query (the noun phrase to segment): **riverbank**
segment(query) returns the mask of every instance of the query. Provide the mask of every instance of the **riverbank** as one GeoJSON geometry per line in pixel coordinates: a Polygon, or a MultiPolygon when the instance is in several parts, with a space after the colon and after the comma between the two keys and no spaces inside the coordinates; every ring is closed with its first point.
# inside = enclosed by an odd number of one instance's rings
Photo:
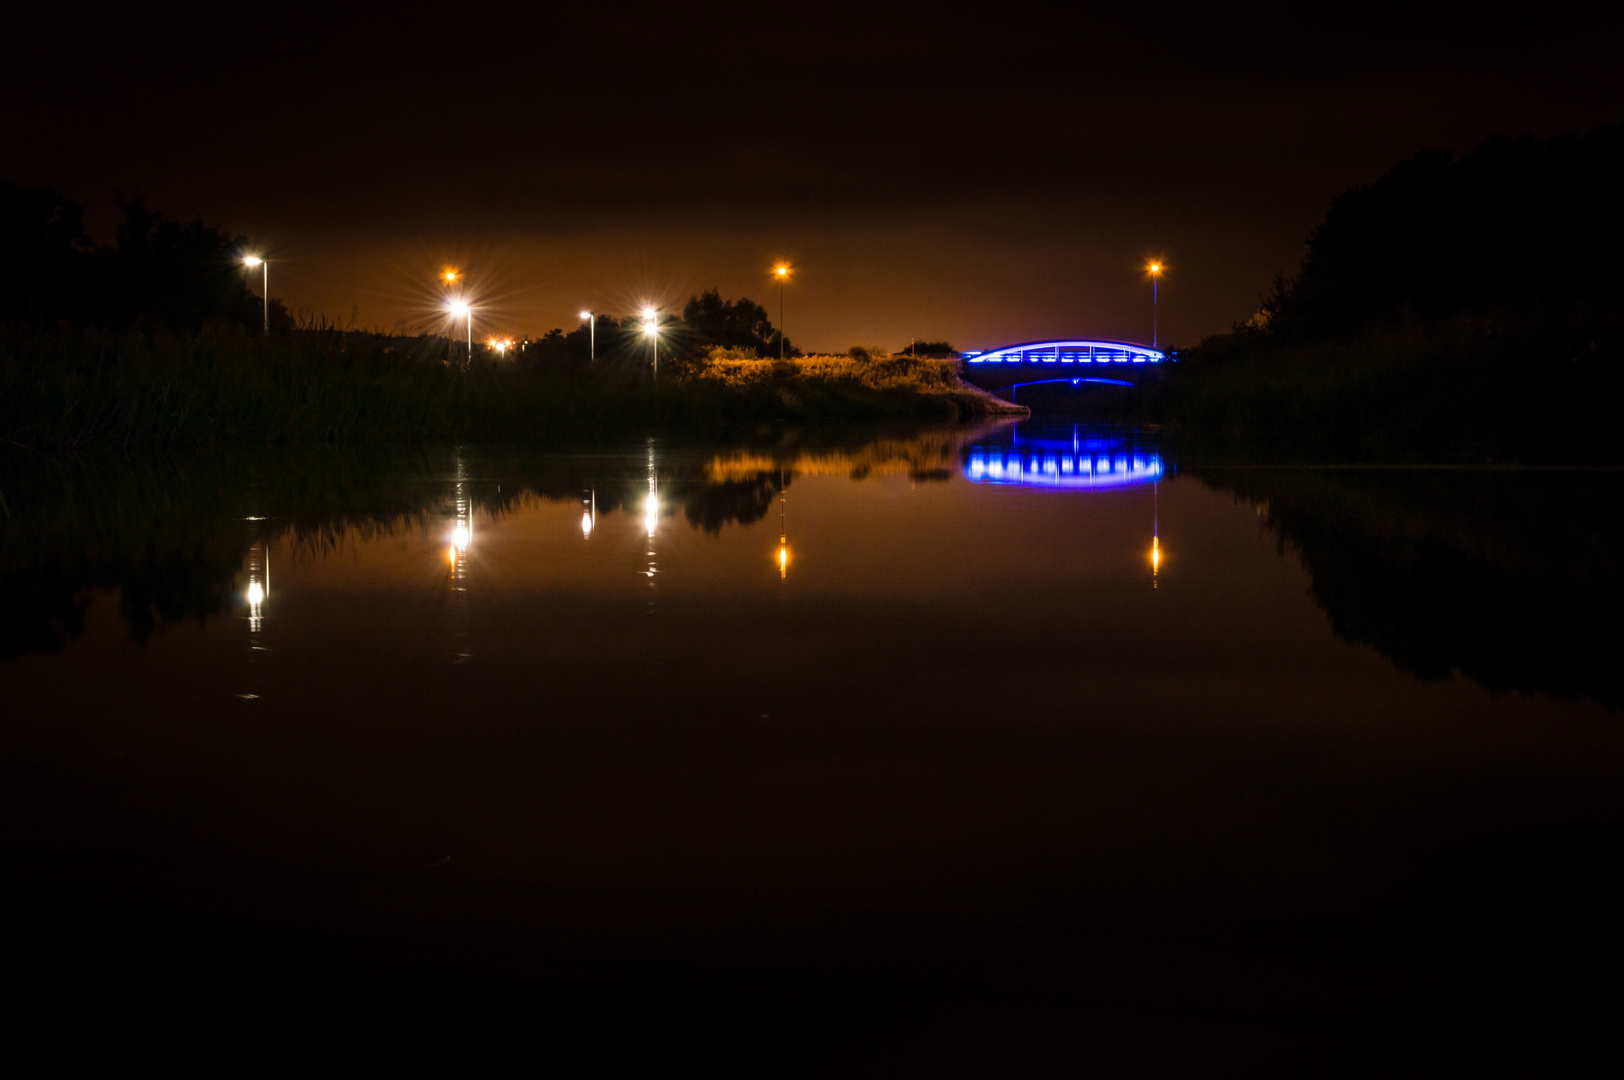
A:
{"type": "Polygon", "coordinates": [[[1362,333],[1309,342],[1290,342],[1244,331],[1212,338],[1180,354],[1163,386],[1131,403],[1131,418],[1162,423],[1187,449],[1209,453],[1292,453],[1360,460],[1420,455],[1426,458],[1580,463],[1620,458],[1611,435],[1620,403],[1624,403],[1624,367],[1618,346],[1590,328],[1532,320],[1464,316],[1373,328],[1362,333]]]}
{"type": "Polygon", "coordinates": [[[450,357],[444,338],[312,332],[269,340],[252,339],[228,327],[188,337],[77,331],[42,334],[15,329],[0,332],[0,441],[33,449],[147,448],[184,449],[237,445],[484,441],[535,442],[648,433],[720,433],[736,425],[771,421],[916,419],[950,421],[1028,412],[960,382],[950,362],[906,357],[803,357],[790,360],[699,360],[654,378],[642,363],[533,364],[476,350],[474,358],[450,357]]]}

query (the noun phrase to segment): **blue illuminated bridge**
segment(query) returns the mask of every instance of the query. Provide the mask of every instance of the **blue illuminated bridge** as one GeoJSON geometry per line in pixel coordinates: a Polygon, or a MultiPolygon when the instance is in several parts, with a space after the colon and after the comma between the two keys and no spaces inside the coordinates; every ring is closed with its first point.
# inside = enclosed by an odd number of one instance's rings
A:
{"type": "Polygon", "coordinates": [[[1014,390],[1022,386],[1045,383],[1074,385],[1083,388],[1089,386],[1129,386],[1158,377],[1165,354],[1155,349],[1132,343],[1103,340],[1060,340],[1018,344],[987,352],[964,354],[963,378],[968,382],[988,391],[1014,390]]]}

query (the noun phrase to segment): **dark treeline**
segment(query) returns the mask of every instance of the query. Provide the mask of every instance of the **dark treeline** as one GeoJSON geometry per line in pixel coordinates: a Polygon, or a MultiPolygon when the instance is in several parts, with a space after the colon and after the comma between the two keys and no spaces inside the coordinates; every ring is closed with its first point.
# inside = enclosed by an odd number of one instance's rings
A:
{"type": "Polygon", "coordinates": [[[1420,153],[1370,185],[1340,194],[1308,240],[1306,257],[1293,279],[1280,278],[1262,307],[1261,332],[1274,341],[1311,341],[1349,335],[1402,318],[1444,319],[1468,315],[1536,318],[1550,325],[1618,331],[1618,292],[1624,281],[1616,246],[1624,239],[1624,215],[1617,196],[1624,174],[1624,125],[1613,125],[1583,137],[1495,139],[1457,160],[1441,150],[1420,153]]]}
{"type": "MultiPolygon", "coordinates": [[[[687,371],[715,347],[742,354],[753,353],[764,360],[782,355],[794,358],[803,354],[769,319],[765,308],[747,298],[724,300],[716,288],[689,299],[679,320],[663,315],[658,328],[663,367],[674,374],[687,371]]],[[[518,358],[521,363],[544,366],[589,364],[595,335],[597,358],[611,364],[647,364],[652,350],[641,317],[598,314],[595,329],[586,323],[572,330],[553,329],[537,340],[526,342],[518,358]]]]}
{"type": "MultiPolygon", "coordinates": [[[[83,208],[50,189],[26,189],[0,181],[0,250],[6,254],[0,272],[0,320],[53,329],[64,323],[108,329],[194,334],[211,323],[235,324],[252,334],[263,332],[264,302],[250,288],[242,258],[247,251],[244,239],[198,221],[182,223],[150,210],[139,197],[125,202],[113,242],[96,244],[85,230],[83,208]]],[[[273,332],[288,330],[293,323],[284,305],[272,299],[270,315],[273,332]]]]}
{"type": "Polygon", "coordinates": [[[1624,396],[1624,266],[1615,255],[1624,239],[1624,212],[1615,193],[1624,188],[1624,126],[1613,125],[1581,137],[1496,139],[1457,159],[1442,151],[1419,154],[1371,184],[1339,195],[1308,241],[1306,257],[1294,277],[1279,277],[1254,319],[1178,354],[1162,394],[1135,394],[1130,406],[1173,423],[1200,442],[1302,446],[1339,453],[1447,448],[1496,454],[1565,453],[1597,445],[1624,396]]]}
{"type": "Polygon", "coordinates": [[[1605,630],[1624,600],[1624,476],[1614,472],[1500,469],[1277,469],[1202,467],[1181,470],[1258,507],[1284,549],[1297,552],[1310,576],[1312,592],[1340,638],[1373,647],[1401,668],[1428,681],[1461,674],[1493,691],[1545,692],[1566,697],[1587,697],[1616,709],[1624,705],[1624,679],[1615,659],[1616,635],[1605,630]]]}
{"type": "MultiPolygon", "coordinates": [[[[95,243],[85,229],[83,208],[50,188],[28,189],[0,181],[0,247],[7,255],[0,273],[0,321],[48,330],[63,326],[193,336],[213,324],[233,324],[256,336],[264,330],[264,301],[250,288],[259,278],[242,260],[250,252],[245,238],[199,221],[184,224],[148,209],[140,197],[125,202],[113,243],[95,243]]],[[[687,301],[680,319],[663,316],[659,336],[665,362],[678,371],[717,347],[769,357],[802,355],[772,322],[763,306],[748,299],[726,300],[714,288],[687,301]]],[[[607,362],[647,360],[651,348],[640,317],[600,314],[595,321],[596,354],[607,362]]],[[[593,330],[584,324],[572,330],[555,329],[524,346],[517,359],[530,364],[586,364],[593,358],[593,330]]],[[[273,335],[286,336],[294,324],[283,302],[271,297],[270,320],[273,335]]]]}

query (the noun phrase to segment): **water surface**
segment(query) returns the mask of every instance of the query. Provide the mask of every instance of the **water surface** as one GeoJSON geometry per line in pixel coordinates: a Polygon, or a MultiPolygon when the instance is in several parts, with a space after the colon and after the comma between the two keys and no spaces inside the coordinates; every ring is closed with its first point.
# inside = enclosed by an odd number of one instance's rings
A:
{"type": "Polygon", "coordinates": [[[1150,434],[1039,423],[984,429],[767,432],[753,444],[719,447],[642,444],[554,456],[480,448],[178,460],[5,464],[3,810],[8,904],[62,940],[128,941],[128,927],[164,927],[200,965],[240,955],[289,979],[442,986],[444,977],[570,998],[648,975],[740,1005],[832,985],[932,1002],[924,1028],[869,1018],[802,1041],[834,1045],[854,1031],[951,1047],[959,1016],[1000,1005],[1033,1045],[1063,1045],[1082,1015],[1133,1015],[1152,1027],[1371,1033],[1460,1045],[1585,1022],[1586,996],[1555,994],[1613,955],[1611,859],[1624,817],[1616,632],[1595,621],[1620,599],[1617,472],[1209,467],[1167,456],[1150,434]]]}

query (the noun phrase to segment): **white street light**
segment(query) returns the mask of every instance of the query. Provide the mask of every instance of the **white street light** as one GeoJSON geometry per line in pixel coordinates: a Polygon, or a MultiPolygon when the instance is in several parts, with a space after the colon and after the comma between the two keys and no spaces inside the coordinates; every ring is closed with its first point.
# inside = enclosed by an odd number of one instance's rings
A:
{"type": "Polygon", "coordinates": [[[472,308],[464,299],[453,299],[448,306],[448,310],[454,318],[465,318],[467,327],[468,356],[471,362],[472,350],[472,335],[471,331],[472,319],[472,308]]]}
{"type": "Polygon", "coordinates": [[[595,362],[595,312],[583,311],[580,317],[589,321],[589,338],[590,360],[595,362]]]}
{"type": "Polygon", "coordinates": [[[269,334],[268,289],[268,261],[258,256],[252,255],[243,256],[243,264],[250,268],[258,266],[262,269],[262,288],[264,311],[264,330],[267,338],[269,334]]]}
{"type": "Polygon", "coordinates": [[[653,351],[653,375],[657,380],[658,368],[658,312],[652,307],[645,307],[643,311],[644,321],[644,332],[651,340],[653,351]]]}

